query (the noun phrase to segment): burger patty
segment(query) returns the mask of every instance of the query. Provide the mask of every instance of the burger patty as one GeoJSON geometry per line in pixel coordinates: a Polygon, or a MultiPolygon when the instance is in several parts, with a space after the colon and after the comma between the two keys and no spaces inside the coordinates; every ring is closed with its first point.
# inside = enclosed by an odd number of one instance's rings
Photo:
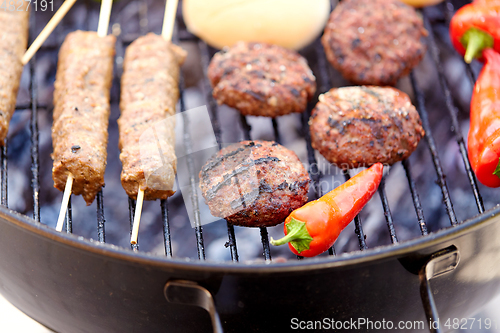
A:
{"type": "Polygon", "coordinates": [[[406,94],[394,88],[387,87],[359,86],[332,89],[328,92],[319,96],[319,101],[313,110],[309,123],[313,148],[317,150],[330,162],[343,169],[353,168],[372,165],[377,162],[391,165],[408,157],[416,148],[419,141],[425,133],[421,125],[421,121],[418,113],[406,94]]]}
{"type": "Polygon", "coordinates": [[[399,78],[408,74],[422,59],[426,50],[426,45],[420,40],[427,34],[422,21],[413,8],[397,0],[346,0],[339,3],[330,15],[322,40],[326,55],[333,67],[340,71],[345,78],[357,84],[380,85],[395,85],[399,78]]]}
{"type": "Polygon", "coordinates": [[[284,221],[287,216],[295,209],[300,207],[306,203],[310,179],[307,172],[294,152],[274,142],[264,141],[245,141],[227,146],[209,159],[200,171],[200,187],[204,198],[210,209],[212,215],[226,219],[230,224],[252,227],[274,226],[284,221]]]}
{"type": "Polygon", "coordinates": [[[315,78],[305,59],[296,52],[279,46],[262,43],[255,43],[239,42],[229,49],[225,49],[215,54],[208,68],[208,75],[213,88],[213,95],[219,104],[224,104],[237,109],[244,115],[249,115],[274,117],[294,112],[302,112],[306,107],[307,103],[315,93],[316,85],[315,78]]]}

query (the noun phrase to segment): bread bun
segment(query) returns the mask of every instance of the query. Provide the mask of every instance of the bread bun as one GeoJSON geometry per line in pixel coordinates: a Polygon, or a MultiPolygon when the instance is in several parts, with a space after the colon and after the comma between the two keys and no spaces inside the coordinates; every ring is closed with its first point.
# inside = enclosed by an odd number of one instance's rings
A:
{"type": "Polygon", "coordinates": [[[244,41],[265,42],[278,45],[292,49],[300,49],[313,41],[323,30],[330,13],[330,0],[182,0],[183,17],[188,30],[214,47],[219,48],[232,45],[238,41],[244,41]]]}

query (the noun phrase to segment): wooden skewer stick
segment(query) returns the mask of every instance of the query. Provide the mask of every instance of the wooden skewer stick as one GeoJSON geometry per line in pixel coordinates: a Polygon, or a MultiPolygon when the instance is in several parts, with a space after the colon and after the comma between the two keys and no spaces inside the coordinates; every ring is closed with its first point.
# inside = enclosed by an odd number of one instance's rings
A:
{"type": "Polygon", "coordinates": [[[138,233],[140,222],[143,204],[144,194],[144,190],[140,188],[139,188],[136,205],[134,218],[132,231],[131,235],[131,239],[130,243],[133,244],[137,244],[138,233]]]}
{"type": "Polygon", "coordinates": [[[172,37],[173,33],[174,26],[177,9],[178,4],[178,0],[167,0],[166,5],[161,36],[166,40],[170,41],[172,37]]]}
{"type": "Polygon", "coordinates": [[[111,11],[112,5],[112,0],[102,0],[101,5],[99,19],[97,33],[99,37],[103,37],[107,36],[111,11]]]}
{"type": "Polygon", "coordinates": [[[73,175],[69,172],[67,179],[64,192],[62,201],[59,215],[56,227],[57,232],[61,232],[63,227],[67,208],[68,208],[69,199],[71,195],[72,188],[73,182],[73,175]]]}
{"type": "Polygon", "coordinates": [[[66,0],[57,11],[50,20],[31,45],[23,56],[21,60],[22,64],[26,65],[33,56],[63,18],[76,1],[77,0],[66,0]]]}
{"type": "MultiPolygon", "coordinates": [[[[170,41],[172,37],[177,9],[178,4],[178,0],[167,0],[166,5],[162,30],[162,37],[166,40],[170,41]]],[[[144,196],[144,189],[139,188],[136,205],[134,218],[130,244],[137,244],[138,232],[139,228],[142,209],[144,196]]]]}

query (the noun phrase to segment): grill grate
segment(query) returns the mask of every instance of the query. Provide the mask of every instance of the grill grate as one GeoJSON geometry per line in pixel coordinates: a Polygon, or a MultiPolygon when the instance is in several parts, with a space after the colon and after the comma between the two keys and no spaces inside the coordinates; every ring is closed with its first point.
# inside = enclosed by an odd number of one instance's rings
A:
{"type": "MultiPolygon", "coordinates": [[[[422,121],[422,125],[426,133],[425,136],[432,158],[438,178],[437,182],[441,189],[443,199],[451,224],[456,226],[457,222],[457,219],[454,211],[444,173],[438,154],[436,145],[429,122],[425,102],[424,95],[418,86],[413,73],[410,73],[410,78],[416,99],[416,107],[420,115],[422,121]]],[[[432,35],[432,32],[428,33],[432,35]]]]}
{"type": "MultiPolygon", "coordinates": [[[[444,72],[434,34],[426,10],[422,10],[425,26],[429,32],[428,41],[429,50],[435,66],[444,95],[448,112],[452,121],[454,135],[460,151],[478,211],[484,213],[484,207],[476,179],[471,169],[464,140],[461,133],[456,110],[444,72]]],[[[16,110],[31,109],[30,129],[31,133],[31,167],[32,177],[31,181],[33,202],[33,220],[40,222],[40,192],[38,110],[48,108],[37,104],[37,87],[35,78],[36,56],[29,63],[30,84],[29,89],[30,100],[29,105],[18,105],[16,110]]],[[[456,226],[459,222],[455,213],[427,113],[424,95],[417,82],[414,73],[410,73],[410,80],[416,100],[416,106],[422,120],[422,124],[426,132],[426,140],[437,175],[437,183],[440,187],[444,205],[451,224],[456,226]]],[[[221,126],[218,117],[218,107],[211,95],[211,88],[206,73],[209,62],[214,50],[182,28],[176,27],[174,41],[187,41],[196,42],[200,53],[204,74],[202,86],[207,102],[212,124],[219,149],[223,147],[221,126]]],[[[199,199],[195,190],[195,176],[194,163],[189,158],[191,140],[189,131],[185,130],[184,137],[186,144],[191,187],[193,195],[191,199],[194,208],[196,245],[199,259],[205,260],[205,246],[203,238],[203,229],[200,223],[199,199]]],[[[310,103],[306,111],[301,114],[302,134],[306,143],[309,171],[316,197],[323,195],[320,183],[322,176],[312,147],[307,123],[314,105],[310,103]]],[[[321,45],[318,41],[313,45],[317,60],[315,70],[318,80],[318,92],[326,92],[334,80],[321,45]]],[[[407,178],[420,231],[423,236],[428,233],[427,225],[409,160],[404,160],[402,164],[407,178]]],[[[0,151],[0,171],[1,175],[0,198],[1,204],[8,207],[8,180],[7,141],[0,151]]],[[[161,200],[160,205],[165,251],[166,257],[172,257],[172,238],[169,221],[168,200],[161,200]]],[[[398,243],[394,224],[386,193],[384,178],[378,190],[392,243],[398,243]]],[[[101,190],[97,196],[97,235],[99,242],[105,243],[104,195],[101,190]]],[[[227,224],[228,240],[226,244],[231,254],[231,260],[237,262],[239,258],[234,226],[227,224]]],[[[141,35],[149,32],[146,1],[141,1],[138,18],[141,35]]],[[[271,261],[271,253],[267,228],[259,228],[263,250],[263,256],[266,261],[271,261]]],[[[361,219],[358,215],[354,222],[360,250],[368,249],[361,219]]],[[[251,127],[246,117],[240,116],[240,122],[244,139],[251,140],[251,127]]],[[[271,119],[275,142],[282,143],[278,119],[271,119]]],[[[72,212],[70,199],[66,217],[66,232],[72,233],[72,212]]],[[[180,111],[185,111],[185,93],[181,74],[180,91],[180,111]]],[[[129,214],[131,226],[135,209],[135,200],[129,199],[129,214]]],[[[30,16],[30,42],[34,39],[35,15],[30,16]]],[[[453,11],[450,1],[446,1],[445,13],[448,19],[453,11]]],[[[473,84],[475,76],[471,68],[467,65],[467,75],[473,84]]],[[[129,42],[119,38],[117,47],[124,49],[129,42]]],[[[346,181],[351,177],[347,170],[343,174],[346,181]]],[[[183,117],[185,128],[189,126],[187,117],[183,117]]],[[[132,250],[139,251],[139,244],[131,246],[132,250]]],[[[333,246],[329,251],[330,256],[336,254],[333,246]]],[[[86,8],[90,8],[90,1],[85,1],[86,8]]]]}
{"type": "Polygon", "coordinates": [[[189,127],[189,119],[184,111],[186,111],[184,100],[184,97],[182,72],[179,86],[180,94],[180,105],[183,118],[184,132],[184,144],[185,142],[187,160],[188,170],[190,177],[189,181],[191,193],[191,201],[193,208],[196,240],[198,255],[198,259],[205,260],[205,252],[203,236],[203,229],[201,225],[201,221],[198,197],[196,188],[194,162],[192,156],[192,142],[189,127]]]}
{"type": "Polygon", "coordinates": [[[408,159],[402,161],[403,166],[405,169],[406,176],[408,180],[410,189],[412,196],[413,202],[415,209],[417,215],[418,221],[422,235],[428,235],[427,227],[424,216],[418,193],[417,194],[415,182],[411,174],[411,167],[408,159]]]}
{"type": "MultiPolygon", "coordinates": [[[[429,32],[428,41],[429,50],[437,70],[440,84],[444,93],[447,109],[452,121],[452,130],[455,135],[469,180],[478,209],[479,213],[484,212],[484,207],[482,199],[477,186],[477,181],[471,167],[463,137],[461,133],[461,128],[457,116],[457,110],[453,103],[451,93],[444,73],[443,66],[439,58],[439,50],[436,44],[434,34],[428,18],[424,9],[423,14],[424,23],[426,28],[429,32]]],[[[468,67],[468,72],[472,73],[469,65],[468,67]]],[[[452,220],[454,226],[457,222],[452,220]]]]}

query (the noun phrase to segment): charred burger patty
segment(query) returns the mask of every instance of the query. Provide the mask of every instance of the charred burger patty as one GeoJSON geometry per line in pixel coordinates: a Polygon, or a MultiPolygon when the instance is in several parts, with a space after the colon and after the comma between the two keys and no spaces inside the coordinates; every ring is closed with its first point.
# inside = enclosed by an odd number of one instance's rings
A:
{"type": "Polygon", "coordinates": [[[226,219],[230,224],[253,227],[273,226],[282,222],[295,209],[300,207],[306,203],[310,180],[307,172],[294,152],[274,142],[257,141],[243,141],[229,146],[223,149],[207,161],[200,172],[200,187],[204,198],[210,209],[212,215],[226,219]]]}

